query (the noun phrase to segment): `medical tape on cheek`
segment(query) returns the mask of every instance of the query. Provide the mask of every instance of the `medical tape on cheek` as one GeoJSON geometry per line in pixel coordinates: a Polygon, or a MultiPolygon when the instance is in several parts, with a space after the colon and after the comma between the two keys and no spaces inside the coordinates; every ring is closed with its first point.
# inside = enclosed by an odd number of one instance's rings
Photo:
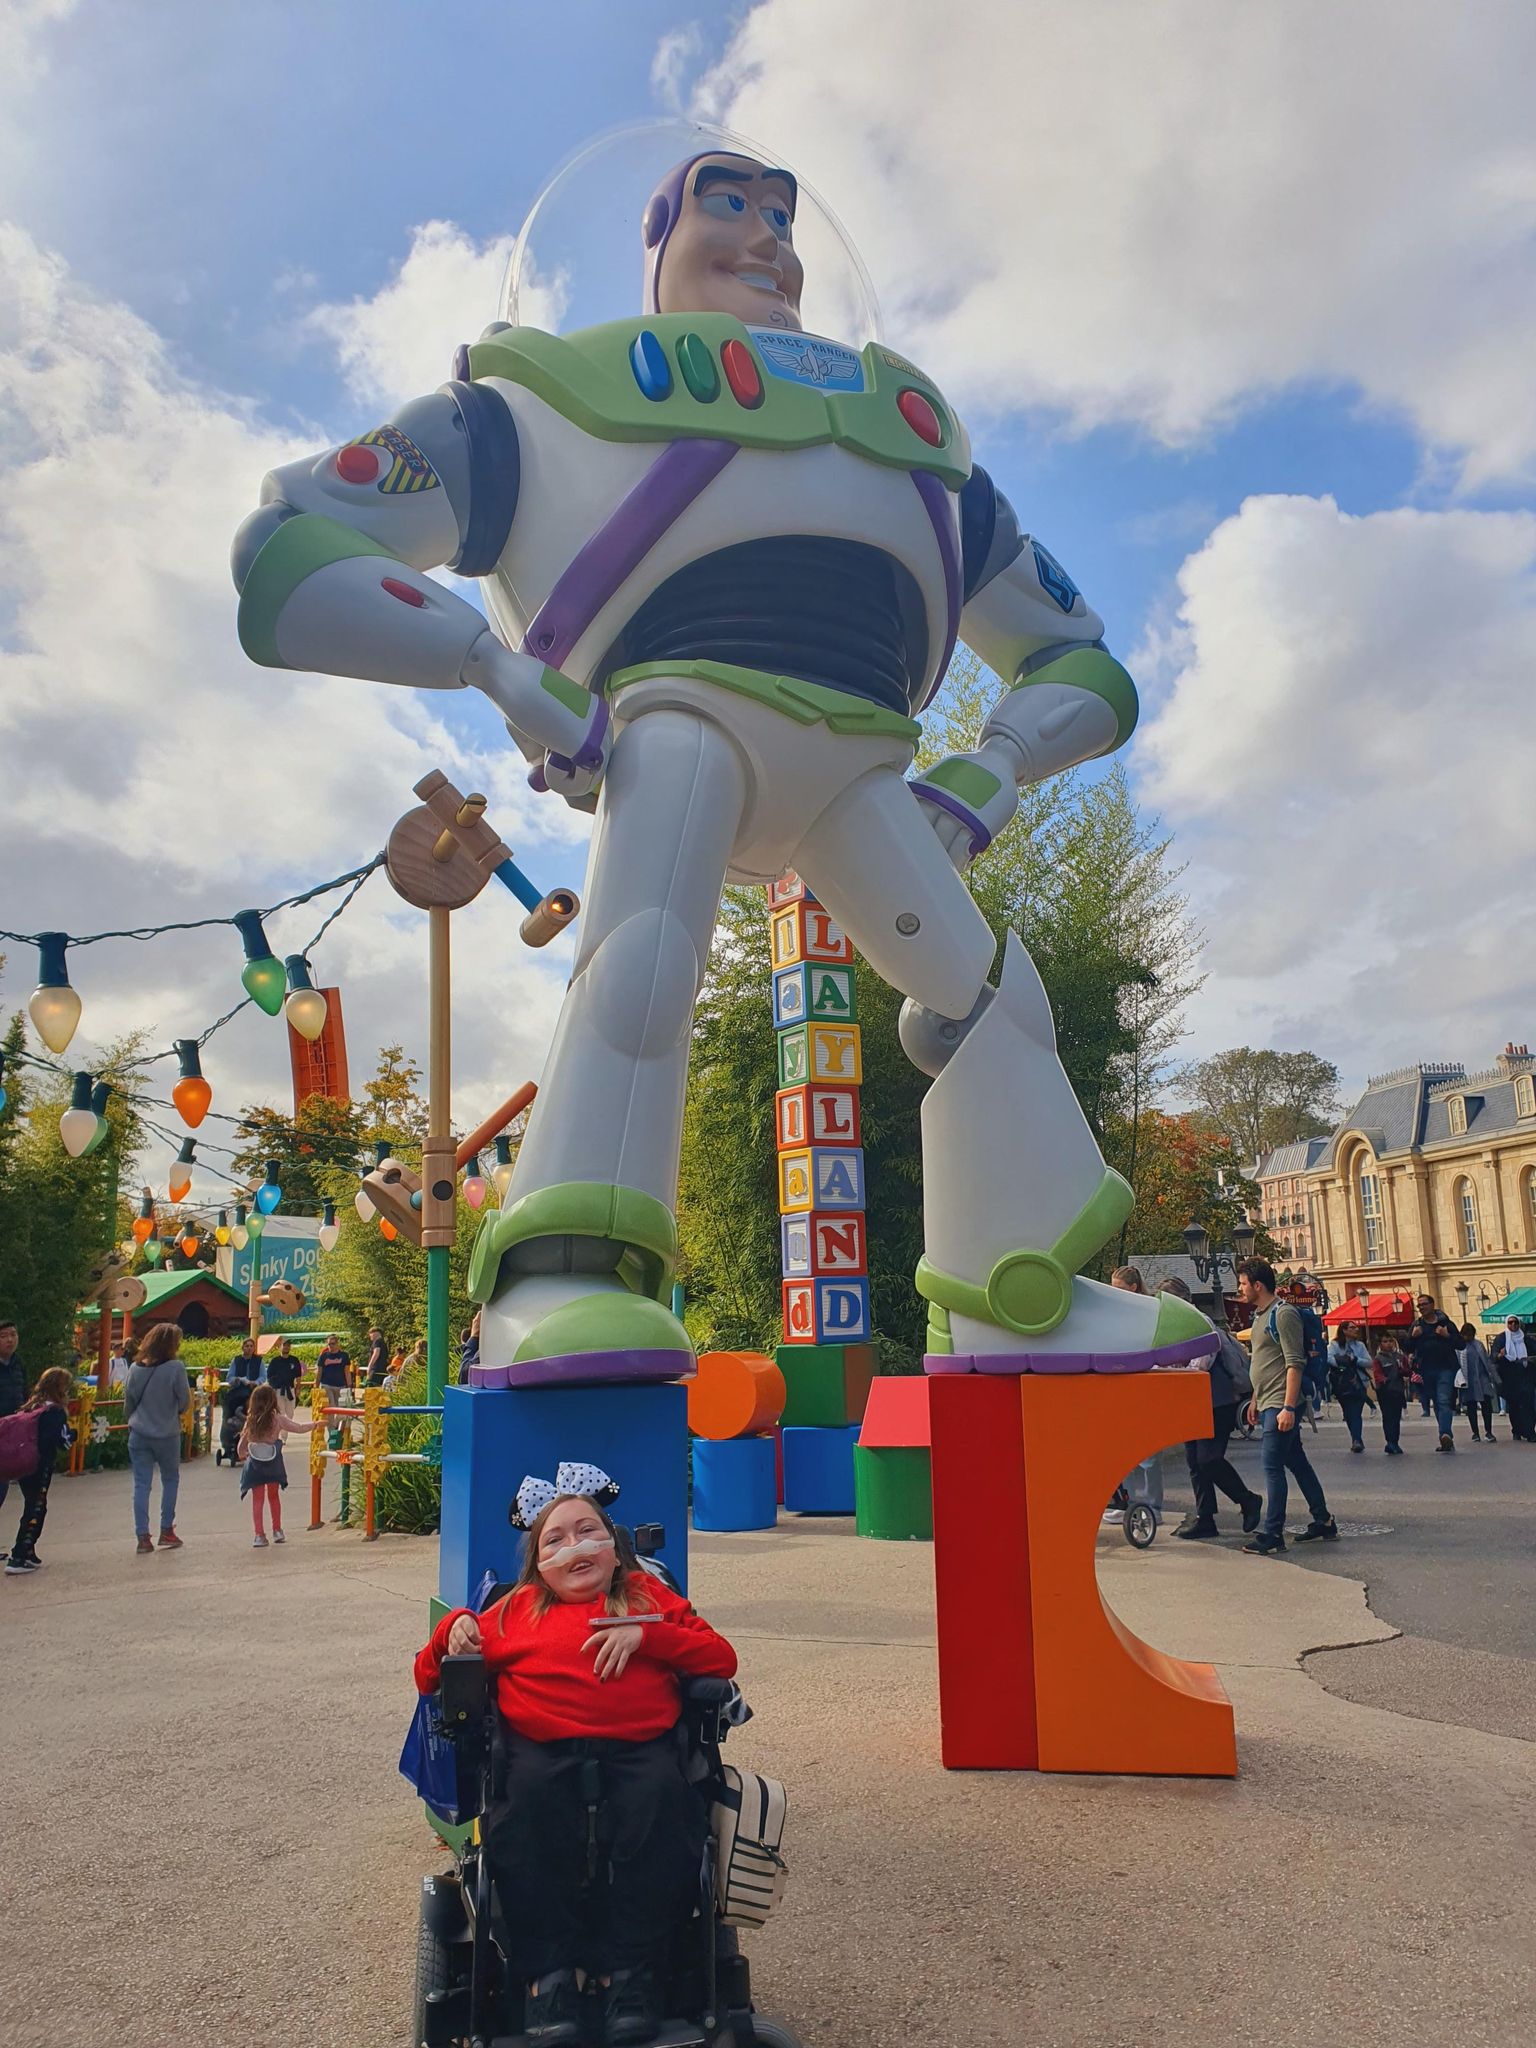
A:
{"type": "Polygon", "coordinates": [[[583,1539],[565,1546],[553,1554],[540,1559],[540,1568],[564,1566],[583,1557],[599,1555],[614,1548],[612,1539],[607,1537],[583,1539]]]}

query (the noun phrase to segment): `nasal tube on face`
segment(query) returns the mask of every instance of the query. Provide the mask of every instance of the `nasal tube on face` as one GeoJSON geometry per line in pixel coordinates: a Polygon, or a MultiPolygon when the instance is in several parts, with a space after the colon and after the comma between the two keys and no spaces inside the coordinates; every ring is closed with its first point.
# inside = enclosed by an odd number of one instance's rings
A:
{"type": "Polygon", "coordinates": [[[553,1554],[540,1560],[541,1568],[561,1567],[588,1556],[595,1556],[614,1548],[612,1539],[607,1537],[584,1539],[564,1546],[553,1554]]]}

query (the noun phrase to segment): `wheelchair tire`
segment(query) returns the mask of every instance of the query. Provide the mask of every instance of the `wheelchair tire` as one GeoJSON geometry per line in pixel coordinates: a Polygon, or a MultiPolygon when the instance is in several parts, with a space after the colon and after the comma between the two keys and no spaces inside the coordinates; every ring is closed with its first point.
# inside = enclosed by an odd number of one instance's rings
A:
{"type": "Polygon", "coordinates": [[[1144,1502],[1138,1502],[1127,1508],[1124,1515],[1123,1527],[1126,1540],[1133,1548],[1144,1549],[1149,1547],[1155,1539],[1157,1527],[1156,1515],[1151,1507],[1144,1502]]]}
{"type": "Polygon", "coordinates": [[[780,2022],[766,2016],[753,2013],[754,2038],[759,2048],[802,2048],[799,2036],[780,2022]]]}
{"type": "Polygon", "coordinates": [[[421,2048],[426,2032],[426,2000],[432,1992],[452,1989],[461,1980],[452,1947],[440,1939],[424,1917],[419,1924],[413,2004],[412,2048],[421,2048]]]}

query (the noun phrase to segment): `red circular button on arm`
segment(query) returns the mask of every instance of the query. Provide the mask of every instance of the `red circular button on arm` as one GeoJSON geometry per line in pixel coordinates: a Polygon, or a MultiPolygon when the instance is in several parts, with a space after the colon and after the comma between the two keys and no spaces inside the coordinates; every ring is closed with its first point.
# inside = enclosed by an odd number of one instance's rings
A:
{"type": "Polygon", "coordinates": [[[397,600],[416,608],[424,608],[428,602],[426,596],[416,588],[393,577],[384,577],[381,581],[381,588],[397,600]]]}
{"type": "Polygon", "coordinates": [[[377,479],[381,465],[379,458],[371,448],[354,444],[340,448],[335,459],[337,474],[348,484],[365,485],[377,479]]]}
{"type": "Polygon", "coordinates": [[[943,439],[943,428],[938,415],[929,400],[919,391],[910,388],[901,392],[897,400],[898,409],[909,427],[928,445],[938,447],[943,439]]]}
{"type": "Polygon", "coordinates": [[[736,401],[746,409],[754,409],[762,403],[763,387],[755,362],[746,345],[735,339],[729,339],[721,347],[721,362],[729,388],[736,401]]]}

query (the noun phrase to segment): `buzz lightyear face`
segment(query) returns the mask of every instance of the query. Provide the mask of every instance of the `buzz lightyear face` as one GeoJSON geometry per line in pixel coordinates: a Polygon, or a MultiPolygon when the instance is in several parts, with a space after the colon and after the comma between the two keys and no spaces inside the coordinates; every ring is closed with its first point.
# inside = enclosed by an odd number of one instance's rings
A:
{"type": "Polygon", "coordinates": [[[722,312],[754,325],[769,325],[799,332],[803,268],[791,242],[797,187],[791,174],[737,155],[706,155],[687,167],[655,280],[656,310],[662,313],[722,312]]]}

